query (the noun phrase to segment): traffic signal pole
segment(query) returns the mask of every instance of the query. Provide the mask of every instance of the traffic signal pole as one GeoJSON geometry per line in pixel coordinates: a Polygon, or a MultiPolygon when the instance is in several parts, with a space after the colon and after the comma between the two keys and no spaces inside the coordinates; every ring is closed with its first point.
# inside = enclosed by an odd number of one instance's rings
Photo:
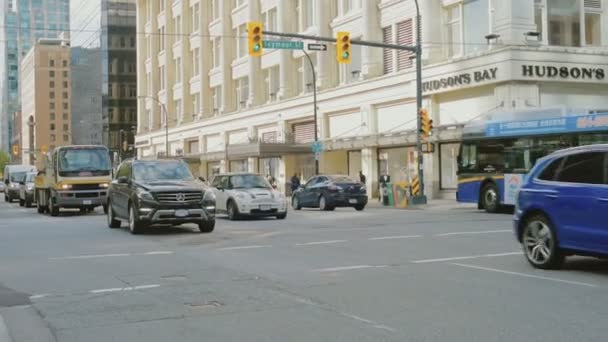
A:
{"type": "MultiPolygon", "coordinates": [[[[397,50],[415,53],[416,65],[416,97],[417,135],[417,167],[418,177],[420,184],[420,193],[416,196],[412,196],[412,204],[425,204],[427,201],[424,191],[423,158],[422,155],[421,121],[419,113],[422,106],[422,63],[421,58],[422,54],[420,16],[418,1],[415,0],[416,8],[416,26],[417,37],[415,46],[382,43],[378,42],[359,40],[350,40],[350,44],[357,45],[397,50]]],[[[292,33],[287,33],[263,30],[263,34],[270,36],[334,43],[340,43],[336,37],[324,37],[292,33]]],[[[316,77],[313,66],[314,103],[315,127],[315,142],[318,138],[316,125],[317,121],[316,86],[316,77]]],[[[318,160],[315,165],[318,171],[318,160]]],[[[310,57],[306,54],[311,63],[310,57]]]]}

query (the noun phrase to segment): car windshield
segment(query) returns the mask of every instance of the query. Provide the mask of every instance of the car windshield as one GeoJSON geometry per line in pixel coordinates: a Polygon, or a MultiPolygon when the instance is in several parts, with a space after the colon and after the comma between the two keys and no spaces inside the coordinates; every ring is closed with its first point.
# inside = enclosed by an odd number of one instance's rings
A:
{"type": "Polygon", "coordinates": [[[15,172],[17,173],[12,173],[10,176],[11,182],[16,183],[20,182],[23,180],[26,173],[24,172],[15,172]]]}
{"type": "Polygon", "coordinates": [[[335,183],[358,183],[358,182],[351,178],[347,176],[329,176],[330,180],[335,183]]]}
{"type": "Polygon", "coordinates": [[[27,173],[26,179],[26,183],[33,183],[35,180],[36,174],[34,173],[29,173],[28,175],[27,173]]]}
{"type": "Polygon", "coordinates": [[[263,177],[259,175],[238,175],[236,176],[232,176],[231,179],[232,188],[237,189],[262,188],[270,190],[271,186],[267,180],[263,177]]]}
{"type": "Polygon", "coordinates": [[[77,176],[83,173],[94,175],[107,175],[110,171],[110,161],[108,153],[106,149],[98,148],[71,148],[67,149],[63,149],[58,152],[58,168],[61,176],[77,176]]]}
{"type": "Polygon", "coordinates": [[[138,181],[149,183],[157,181],[177,180],[186,181],[193,180],[194,178],[186,165],[179,162],[160,162],[158,163],[148,162],[136,163],[133,166],[133,178],[138,181]]]}

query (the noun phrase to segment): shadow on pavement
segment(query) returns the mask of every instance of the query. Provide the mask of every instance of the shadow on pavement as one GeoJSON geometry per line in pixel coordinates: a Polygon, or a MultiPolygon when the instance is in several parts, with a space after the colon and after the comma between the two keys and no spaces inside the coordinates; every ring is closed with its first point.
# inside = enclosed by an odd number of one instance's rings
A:
{"type": "Polygon", "coordinates": [[[570,259],[565,262],[563,268],[565,270],[574,271],[578,271],[597,274],[600,275],[604,275],[608,276],[608,259],[599,259],[589,257],[591,258],[580,258],[570,259]]]}

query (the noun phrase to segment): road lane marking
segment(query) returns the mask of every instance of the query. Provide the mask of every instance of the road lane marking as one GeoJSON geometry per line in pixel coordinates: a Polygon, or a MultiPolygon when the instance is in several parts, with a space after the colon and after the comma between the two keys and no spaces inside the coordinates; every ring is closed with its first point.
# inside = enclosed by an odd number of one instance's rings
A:
{"type": "Polygon", "coordinates": [[[296,302],[315,307],[322,310],[332,312],[339,315],[359,322],[374,327],[372,328],[384,330],[391,332],[396,332],[396,330],[390,327],[359,316],[354,314],[338,310],[331,307],[325,304],[323,304],[313,301],[310,299],[302,297],[295,295],[288,295],[288,297],[296,301],[296,302]]]}
{"type": "Polygon", "coordinates": [[[125,287],[118,288],[114,288],[98,289],[89,291],[89,293],[94,294],[106,293],[117,292],[127,291],[140,290],[155,288],[161,287],[160,286],[160,284],[151,284],[149,285],[144,285],[125,287]]]}
{"type": "Polygon", "coordinates": [[[431,259],[426,259],[410,261],[413,263],[418,264],[430,263],[445,262],[451,261],[466,260],[484,258],[498,257],[505,256],[522,255],[524,252],[507,252],[505,253],[499,253],[491,254],[477,255],[465,256],[451,257],[431,259]]]}
{"type": "Polygon", "coordinates": [[[322,245],[335,244],[347,242],[347,240],[330,240],[328,241],[322,241],[303,243],[299,243],[295,245],[297,246],[309,246],[322,245]]]}
{"type": "Polygon", "coordinates": [[[149,251],[151,252],[137,253],[119,253],[109,254],[87,255],[70,256],[58,257],[54,257],[48,259],[50,260],[76,260],[87,259],[106,258],[121,257],[140,256],[163,255],[170,255],[175,253],[172,251],[149,251]]]}
{"type": "Polygon", "coordinates": [[[170,255],[175,253],[172,251],[153,251],[149,252],[143,253],[143,255],[170,255]]]}
{"type": "Polygon", "coordinates": [[[356,265],[352,266],[346,266],[336,267],[326,268],[316,269],[312,271],[314,272],[334,272],[351,270],[355,270],[373,268],[384,268],[389,266],[387,265],[356,265]]]}
{"type": "Polygon", "coordinates": [[[506,229],[504,230],[498,230],[478,231],[473,231],[455,232],[436,234],[433,236],[440,237],[454,236],[463,235],[471,235],[484,234],[505,233],[510,233],[514,231],[510,229],[506,229]]]}
{"type": "Polygon", "coordinates": [[[424,236],[420,235],[403,235],[401,236],[385,236],[369,238],[368,240],[373,241],[382,240],[401,239],[417,238],[421,238],[424,236]]]}
{"type": "Polygon", "coordinates": [[[28,298],[31,300],[40,299],[50,296],[50,294],[46,293],[42,294],[39,294],[33,295],[28,298]]]}
{"type": "Polygon", "coordinates": [[[241,250],[251,249],[266,248],[270,248],[273,246],[269,245],[252,245],[248,246],[244,246],[226,247],[217,249],[217,251],[222,251],[241,250]]]}
{"type": "Polygon", "coordinates": [[[467,268],[486,271],[505,274],[518,276],[530,278],[550,281],[567,284],[583,286],[588,287],[595,288],[598,286],[593,284],[575,281],[566,280],[562,279],[535,275],[524,273],[509,271],[498,269],[478,266],[474,265],[457,263],[450,263],[450,264],[462,267],[467,268]]]}
{"type": "Polygon", "coordinates": [[[62,260],[83,259],[103,258],[114,257],[127,257],[132,255],[129,253],[117,253],[115,254],[108,254],[90,255],[70,256],[60,257],[56,257],[48,258],[51,260],[62,260]]]}

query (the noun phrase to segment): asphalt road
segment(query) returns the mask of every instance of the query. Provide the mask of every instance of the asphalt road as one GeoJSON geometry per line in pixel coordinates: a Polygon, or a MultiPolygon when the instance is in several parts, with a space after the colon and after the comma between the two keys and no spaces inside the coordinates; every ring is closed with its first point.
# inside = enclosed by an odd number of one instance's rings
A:
{"type": "Polygon", "coordinates": [[[334,212],[290,211],[287,220],[265,219],[233,222],[220,218],[213,234],[198,234],[191,228],[158,228],[138,236],[131,236],[126,229],[110,230],[101,211],[83,216],[67,212],[56,218],[36,214],[35,210],[0,202],[0,342],[137,341],[463,341],[607,341],[608,261],[583,258],[570,259],[563,271],[535,271],[525,261],[511,231],[511,215],[489,215],[470,208],[438,208],[426,210],[399,210],[370,208],[362,212],[341,208],[334,212]]]}

